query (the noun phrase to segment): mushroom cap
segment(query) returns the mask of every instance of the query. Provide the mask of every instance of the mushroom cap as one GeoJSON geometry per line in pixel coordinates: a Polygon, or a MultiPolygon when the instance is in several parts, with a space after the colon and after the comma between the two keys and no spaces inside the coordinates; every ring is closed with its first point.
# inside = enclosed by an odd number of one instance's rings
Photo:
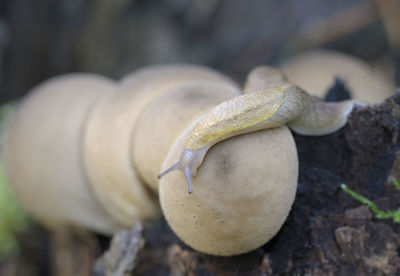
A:
{"type": "Polygon", "coordinates": [[[86,117],[95,103],[102,98],[114,92],[116,86],[115,82],[107,78],[91,74],[71,74],[50,79],[33,89],[30,93],[22,102],[10,122],[6,134],[4,148],[4,161],[6,176],[17,198],[23,207],[33,216],[49,228],[58,228],[70,226],[76,226],[93,230],[104,233],[111,233],[117,226],[114,220],[106,214],[98,202],[87,182],[82,157],[82,131],[86,125],[86,117]]]}
{"type": "Polygon", "coordinates": [[[140,176],[153,190],[157,191],[159,181],[157,177],[161,170],[162,164],[172,144],[183,131],[194,121],[220,103],[236,96],[240,95],[240,91],[234,86],[225,82],[193,81],[185,84],[179,85],[165,92],[152,100],[142,111],[136,122],[135,129],[136,130],[132,140],[132,154],[135,167],[140,176]]]}
{"type": "Polygon", "coordinates": [[[137,219],[148,220],[161,216],[161,212],[156,195],[139,176],[134,167],[135,165],[133,157],[136,153],[132,149],[132,138],[141,134],[141,130],[135,127],[138,117],[150,102],[175,87],[194,81],[205,80],[218,83],[222,81],[233,83],[229,79],[211,69],[199,66],[172,64],[145,67],[123,78],[120,82],[117,92],[109,96],[96,106],[90,116],[84,139],[84,158],[89,180],[97,197],[109,214],[117,220],[119,224],[125,227],[130,227],[137,219]]]}
{"type": "Polygon", "coordinates": [[[257,91],[265,88],[272,85],[276,85],[281,84],[287,82],[286,76],[280,70],[273,67],[262,65],[264,66],[259,66],[251,70],[247,76],[243,91],[245,93],[257,91]]]}
{"type": "MultiPolygon", "coordinates": [[[[225,256],[236,255],[250,251],[261,246],[271,239],[279,230],[284,222],[290,210],[295,197],[298,174],[298,161],[296,148],[292,135],[286,126],[234,137],[217,144],[209,150],[193,181],[193,191],[190,195],[187,191],[187,184],[184,174],[179,171],[172,172],[160,180],[159,189],[159,196],[162,209],[168,223],[175,233],[187,244],[197,250],[208,254],[225,256]]],[[[169,152],[163,164],[163,170],[178,160],[183,149],[185,139],[193,126],[186,130],[176,141],[169,152]]]]}
{"type": "Polygon", "coordinates": [[[289,80],[302,88],[311,94],[323,98],[328,90],[333,84],[336,77],[340,77],[345,80],[347,85],[352,93],[352,98],[369,103],[377,103],[382,101],[394,94],[395,86],[392,80],[381,72],[376,70],[360,59],[349,55],[333,51],[315,50],[290,59],[281,65],[281,70],[285,73],[289,80]]]}

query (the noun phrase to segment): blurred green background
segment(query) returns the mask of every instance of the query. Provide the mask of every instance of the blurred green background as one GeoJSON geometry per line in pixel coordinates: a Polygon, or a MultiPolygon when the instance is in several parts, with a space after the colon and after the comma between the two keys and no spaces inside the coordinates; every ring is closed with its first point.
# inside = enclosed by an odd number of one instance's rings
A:
{"type": "MultiPolygon", "coordinates": [[[[20,233],[26,229],[28,225],[28,220],[21,208],[18,204],[6,182],[6,179],[2,162],[0,161],[0,261],[8,257],[17,253],[19,249],[16,234],[20,233]]],[[[2,143],[4,136],[4,132],[8,118],[13,113],[15,106],[12,102],[7,104],[0,105],[0,159],[2,155],[2,143]]]]}

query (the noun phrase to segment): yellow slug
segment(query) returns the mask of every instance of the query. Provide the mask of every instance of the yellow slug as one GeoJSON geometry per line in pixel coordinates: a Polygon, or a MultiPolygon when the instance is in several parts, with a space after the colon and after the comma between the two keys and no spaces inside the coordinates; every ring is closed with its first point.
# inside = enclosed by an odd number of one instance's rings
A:
{"type": "Polygon", "coordinates": [[[264,66],[254,69],[250,74],[246,85],[245,92],[250,92],[223,102],[206,114],[198,121],[187,139],[179,161],[160,174],[159,179],[173,170],[180,170],[185,173],[188,184],[188,192],[192,193],[192,181],[208,150],[218,142],[237,135],[287,125],[296,133],[307,135],[323,135],[331,133],[342,127],[346,122],[348,115],[351,111],[355,102],[351,100],[334,103],[327,103],[311,96],[302,89],[287,81],[283,74],[279,75],[278,71],[266,70],[269,68],[264,66]]]}

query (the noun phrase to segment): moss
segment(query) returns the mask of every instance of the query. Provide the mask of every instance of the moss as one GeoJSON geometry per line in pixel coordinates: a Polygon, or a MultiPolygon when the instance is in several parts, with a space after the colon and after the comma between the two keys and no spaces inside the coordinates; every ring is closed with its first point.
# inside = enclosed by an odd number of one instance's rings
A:
{"type": "MultiPolygon", "coordinates": [[[[23,231],[28,227],[28,219],[20,207],[7,184],[2,162],[0,162],[0,260],[17,252],[18,252],[18,245],[16,237],[16,233],[23,231]]],[[[7,104],[0,106],[0,146],[2,145],[4,129],[6,120],[14,109],[14,104],[7,104]]]]}

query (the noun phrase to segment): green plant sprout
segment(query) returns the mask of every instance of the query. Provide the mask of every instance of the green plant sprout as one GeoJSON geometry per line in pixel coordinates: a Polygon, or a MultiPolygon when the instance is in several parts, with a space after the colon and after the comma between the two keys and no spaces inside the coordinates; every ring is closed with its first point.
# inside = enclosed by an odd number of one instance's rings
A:
{"type": "Polygon", "coordinates": [[[19,248],[15,234],[25,230],[28,225],[28,220],[24,213],[18,204],[6,182],[5,174],[1,160],[1,156],[2,144],[4,135],[3,135],[7,119],[14,109],[14,104],[11,103],[0,106],[0,260],[1,260],[15,253],[17,253],[19,248]]]}
{"type": "MultiPolygon", "coordinates": [[[[400,223],[400,207],[396,210],[389,210],[385,212],[378,208],[375,204],[365,197],[357,193],[349,188],[344,184],[341,184],[341,188],[348,194],[352,197],[370,208],[370,210],[374,213],[376,218],[381,219],[392,219],[394,223],[400,223]]],[[[400,191],[400,185],[399,181],[392,177],[392,181],[396,188],[400,191]]]]}

